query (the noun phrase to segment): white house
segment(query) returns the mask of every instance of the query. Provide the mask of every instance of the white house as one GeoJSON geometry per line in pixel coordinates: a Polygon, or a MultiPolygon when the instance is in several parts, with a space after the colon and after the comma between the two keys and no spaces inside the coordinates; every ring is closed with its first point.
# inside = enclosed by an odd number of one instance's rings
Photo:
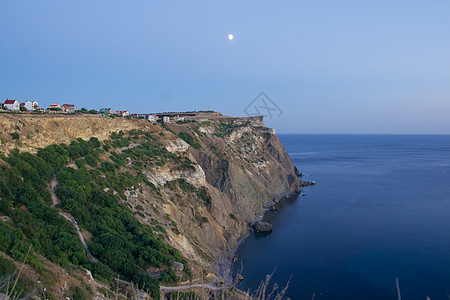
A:
{"type": "Polygon", "coordinates": [[[27,100],[26,102],[25,100],[24,106],[27,110],[28,111],[33,111],[38,109],[38,105],[37,101],[33,101],[27,100]]]}
{"type": "Polygon", "coordinates": [[[18,101],[16,100],[9,100],[7,99],[4,103],[4,107],[9,110],[13,110],[18,111],[20,109],[20,105],[18,101]]]}
{"type": "Polygon", "coordinates": [[[148,119],[149,122],[153,122],[153,123],[157,121],[158,119],[159,118],[155,115],[148,115],[147,119],[148,119]]]}
{"type": "Polygon", "coordinates": [[[168,116],[164,116],[163,119],[163,123],[167,123],[170,122],[170,117],[168,116]]]}
{"type": "Polygon", "coordinates": [[[184,117],[179,115],[176,115],[174,118],[174,119],[176,122],[179,121],[184,121],[184,117]]]}

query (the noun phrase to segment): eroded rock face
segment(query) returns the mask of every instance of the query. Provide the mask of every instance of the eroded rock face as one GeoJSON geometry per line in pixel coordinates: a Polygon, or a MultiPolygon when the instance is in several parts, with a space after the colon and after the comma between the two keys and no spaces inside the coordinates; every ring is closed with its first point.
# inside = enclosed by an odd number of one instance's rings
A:
{"type": "MultiPolygon", "coordinates": [[[[188,133],[200,145],[199,150],[189,146],[187,150],[185,145],[173,138],[164,144],[168,150],[174,153],[183,153],[192,163],[193,168],[183,171],[172,169],[168,166],[156,167],[151,170],[145,170],[144,174],[156,186],[163,188],[167,182],[182,178],[199,188],[206,188],[212,201],[207,205],[195,203],[176,192],[167,191],[161,195],[164,200],[164,213],[176,223],[179,234],[167,229],[169,243],[181,251],[188,258],[210,269],[223,251],[234,249],[238,240],[247,230],[247,224],[251,223],[266,209],[276,204],[281,198],[298,195],[302,183],[297,177],[291,161],[279,139],[271,130],[245,122],[245,118],[240,118],[237,124],[231,123],[222,126],[217,122],[208,122],[197,124],[168,124],[167,127],[176,135],[182,132],[188,133]],[[227,128],[227,131],[217,132],[218,128],[227,128]]],[[[271,223],[257,222],[255,231],[271,231],[271,223]]],[[[160,216],[151,216],[163,223],[165,219],[160,216]]]]}
{"type": "Polygon", "coordinates": [[[151,171],[145,170],[143,172],[152,183],[157,187],[165,185],[167,182],[172,181],[179,179],[183,179],[192,184],[197,185],[202,185],[206,182],[205,178],[205,174],[203,170],[200,165],[194,163],[193,169],[183,170],[174,170],[167,166],[161,167],[157,167],[151,171]]]}
{"type": "Polygon", "coordinates": [[[189,148],[190,146],[186,142],[179,138],[177,139],[172,141],[168,140],[166,144],[166,148],[169,152],[173,153],[178,152],[185,152],[190,149],[189,148]]]}

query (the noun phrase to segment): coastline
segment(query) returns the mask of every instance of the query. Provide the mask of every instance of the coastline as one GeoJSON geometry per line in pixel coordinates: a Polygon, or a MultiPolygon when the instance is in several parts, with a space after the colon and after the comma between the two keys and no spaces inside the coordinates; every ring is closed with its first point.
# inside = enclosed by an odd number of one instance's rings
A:
{"type": "Polygon", "coordinates": [[[276,206],[283,203],[283,202],[298,199],[302,192],[303,187],[314,185],[310,182],[306,182],[299,179],[301,181],[300,188],[288,193],[277,200],[271,202],[265,207],[261,213],[257,214],[257,218],[248,223],[247,229],[246,233],[237,240],[235,247],[230,250],[224,250],[222,254],[214,265],[214,271],[219,278],[224,280],[228,284],[232,285],[238,283],[234,280],[233,267],[237,260],[236,256],[240,248],[244,243],[254,232],[252,225],[258,221],[263,221],[265,216],[266,212],[276,210],[276,206]]]}

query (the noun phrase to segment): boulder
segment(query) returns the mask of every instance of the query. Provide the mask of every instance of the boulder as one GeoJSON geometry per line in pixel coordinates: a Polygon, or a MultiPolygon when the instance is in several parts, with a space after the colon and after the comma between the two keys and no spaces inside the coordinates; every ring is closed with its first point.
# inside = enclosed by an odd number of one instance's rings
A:
{"type": "Polygon", "coordinates": [[[253,224],[253,229],[257,232],[268,232],[272,231],[272,224],[268,223],[269,222],[258,221],[253,224]]]}
{"type": "Polygon", "coordinates": [[[173,261],[173,264],[176,270],[181,271],[184,269],[184,265],[182,263],[175,261],[173,261]]]}

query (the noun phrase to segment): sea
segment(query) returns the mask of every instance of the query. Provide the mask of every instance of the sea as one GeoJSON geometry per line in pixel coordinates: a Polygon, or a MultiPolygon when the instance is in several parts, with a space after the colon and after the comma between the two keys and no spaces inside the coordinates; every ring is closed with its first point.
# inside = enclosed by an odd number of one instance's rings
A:
{"type": "Polygon", "coordinates": [[[304,175],[303,180],[315,181],[316,185],[304,188],[298,199],[283,202],[275,212],[267,212],[264,218],[273,224],[273,232],[266,234],[253,234],[240,246],[233,272],[241,271],[244,279],[237,286],[243,290],[255,291],[268,274],[273,274],[267,291],[271,291],[275,283],[279,292],[289,283],[286,294],[291,299],[399,299],[399,292],[401,299],[450,299],[450,135],[307,135],[288,134],[279,136],[294,164],[304,175]]]}

